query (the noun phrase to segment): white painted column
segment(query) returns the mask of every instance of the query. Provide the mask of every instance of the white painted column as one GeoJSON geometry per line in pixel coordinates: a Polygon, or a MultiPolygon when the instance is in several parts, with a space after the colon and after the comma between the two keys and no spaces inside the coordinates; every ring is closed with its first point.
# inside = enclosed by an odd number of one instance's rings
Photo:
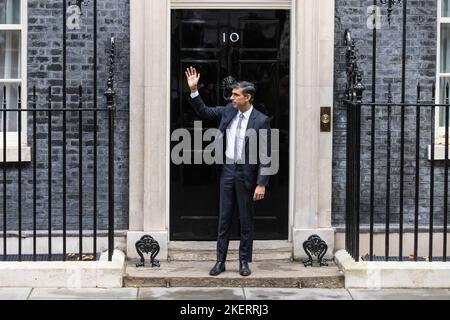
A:
{"type": "MultiPolygon", "coordinates": [[[[331,106],[333,111],[334,95],[334,42],[335,4],[335,0],[319,0],[320,6],[319,46],[320,50],[319,55],[319,76],[320,98],[320,106],[331,106]]],[[[332,187],[332,137],[333,127],[329,133],[319,133],[319,207],[318,224],[319,228],[331,228],[332,224],[331,219],[332,187]]]]}
{"type": "Polygon", "coordinates": [[[130,105],[130,117],[129,164],[130,168],[129,173],[129,231],[143,231],[143,201],[144,183],[143,179],[144,165],[144,74],[143,64],[145,53],[144,43],[145,27],[144,1],[132,0],[130,3],[130,105]]]}
{"type": "Polygon", "coordinates": [[[329,246],[327,257],[331,258],[334,245],[334,231],[331,227],[331,178],[332,156],[332,133],[320,133],[320,106],[333,106],[334,8],[334,1],[326,0],[303,0],[296,2],[296,49],[295,118],[295,142],[294,211],[293,240],[294,244],[294,259],[301,259],[306,257],[302,244],[311,234],[318,234],[329,246]]]}
{"type": "Polygon", "coordinates": [[[168,232],[167,224],[169,212],[166,187],[168,162],[167,153],[168,143],[167,134],[169,124],[167,118],[167,64],[169,59],[167,37],[168,31],[168,0],[132,0],[130,4],[131,10],[130,40],[131,44],[131,66],[130,117],[130,187],[130,230],[127,235],[127,257],[137,257],[136,251],[134,247],[135,243],[142,235],[147,234],[152,236],[159,242],[161,249],[158,259],[167,259],[168,232]]]}

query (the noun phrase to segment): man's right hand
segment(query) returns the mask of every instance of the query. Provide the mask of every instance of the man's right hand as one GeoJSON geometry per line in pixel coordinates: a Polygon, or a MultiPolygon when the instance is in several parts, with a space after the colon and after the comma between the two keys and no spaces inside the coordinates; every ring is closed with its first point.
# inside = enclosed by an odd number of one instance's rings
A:
{"type": "Polygon", "coordinates": [[[198,84],[200,77],[200,73],[197,74],[197,73],[196,69],[191,66],[190,68],[187,68],[185,72],[188,85],[192,93],[196,92],[198,89],[198,84]]]}

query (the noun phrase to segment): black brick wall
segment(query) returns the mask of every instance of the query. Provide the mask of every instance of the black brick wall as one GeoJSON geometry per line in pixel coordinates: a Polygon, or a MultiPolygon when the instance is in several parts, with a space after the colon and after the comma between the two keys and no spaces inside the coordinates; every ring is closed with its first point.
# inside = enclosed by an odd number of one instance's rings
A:
{"type": "MultiPolygon", "coordinates": [[[[98,6],[98,107],[106,108],[104,93],[106,86],[110,41],[110,37],[116,37],[115,85],[117,106],[115,136],[115,228],[124,230],[128,228],[128,158],[129,62],[129,0],[100,0],[98,6]]],[[[48,86],[52,86],[53,108],[62,107],[62,50],[63,40],[62,1],[30,0],[28,4],[28,61],[27,65],[28,105],[31,106],[31,88],[36,85],[38,96],[38,108],[47,107],[47,98],[48,86]]],[[[77,93],[79,84],[83,86],[83,107],[93,108],[93,7],[91,2],[83,7],[82,30],[67,31],[67,107],[78,107],[77,93]]],[[[79,120],[77,112],[68,112],[67,117],[67,215],[68,229],[78,229],[78,156],[79,120]]],[[[48,153],[48,113],[39,111],[37,118],[37,213],[38,229],[46,229],[48,225],[48,177],[47,173],[48,153]]],[[[52,222],[54,230],[62,230],[62,113],[54,112],[52,119],[52,201],[52,222]]],[[[85,229],[91,229],[93,209],[93,112],[83,114],[83,222],[85,229]]],[[[107,112],[98,112],[98,229],[106,229],[108,219],[107,205],[108,151],[107,112]]],[[[22,164],[22,200],[23,228],[29,230],[32,226],[32,164],[22,164]]],[[[17,172],[17,164],[9,164],[7,184],[8,202],[8,230],[18,230],[17,212],[17,193],[18,189],[17,172]]],[[[32,146],[32,116],[28,114],[28,145],[32,146]]]]}
{"type": "MultiPolygon", "coordinates": [[[[360,66],[364,72],[363,81],[366,87],[364,102],[370,102],[372,86],[372,30],[368,29],[366,23],[369,16],[366,9],[373,4],[372,0],[357,1],[347,0],[336,0],[335,31],[335,110],[334,108],[332,207],[334,226],[343,226],[345,216],[346,112],[342,102],[345,86],[345,61],[344,30],[349,27],[355,39],[360,59],[360,66]]],[[[437,17],[437,2],[433,0],[408,1],[406,76],[406,102],[416,102],[416,87],[419,80],[422,87],[422,100],[431,100],[431,88],[436,75],[437,17]]],[[[388,84],[392,82],[393,98],[396,103],[401,101],[402,6],[397,6],[393,12],[391,27],[387,22],[386,6],[382,6],[382,26],[378,33],[378,39],[376,92],[378,101],[386,101],[388,84]]],[[[386,200],[387,108],[376,108],[376,143],[375,156],[376,160],[375,179],[375,223],[383,223],[385,218],[386,200]]],[[[411,227],[414,220],[416,116],[413,108],[407,108],[406,114],[405,155],[404,219],[405,225],[411,227]]],[[[429,221],[430,165],[426,149],[431,140],[430,110],[421,112],[420,167],[419,225],[427,225],[429,221]]],[[[362,127],[361,174],[362,178],[361,201],[362,223],[369,223],[370,161],[371,111],[366,107],[362,112],[362,127]]],[[[399,206],[400,126],[400,108],[392,108],[391,185],[391,221],[396,224],[399,220],[399,206]]],[[[443,161],[435,163],[435,225],[443,225],[443,161]]]]}

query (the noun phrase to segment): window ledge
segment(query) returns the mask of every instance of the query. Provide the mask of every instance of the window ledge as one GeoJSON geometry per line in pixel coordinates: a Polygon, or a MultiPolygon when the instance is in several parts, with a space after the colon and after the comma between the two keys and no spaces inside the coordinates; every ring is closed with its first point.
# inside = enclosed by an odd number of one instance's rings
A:
{"type": "MultiPolygon", "coordinates": [[[[6,147],[6,162],[19,162],[19,158],[18,153],[19,148],[16,146],[6,147]]],[[[31,162],[31,147],[26,146],[22,146],[21,149],[21,162],[31,162]]],[[[4,148],[0,146],[0,163],[4,162],[3,161],[3,154],[4,148]]]]}
{"type": "MultiPolygon", "coordinates": [[[[436,144],[434,148],[434,160],[445,160],[445,145],[440,144],[436,144]]],[[[431,145],[428,145],[427,150],[428,160],[432,161],[431,156],[431,145]]],[[[450,144],[449,146],[448,159],[450,159],[450,144]]]]}

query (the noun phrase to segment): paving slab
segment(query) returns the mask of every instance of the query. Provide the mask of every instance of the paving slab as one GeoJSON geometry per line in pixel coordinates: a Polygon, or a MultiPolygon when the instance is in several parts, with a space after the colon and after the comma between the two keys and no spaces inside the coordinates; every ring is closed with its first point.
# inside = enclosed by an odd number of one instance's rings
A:
{"type": "Polygon", "coordinates": [[[354,300],[450,300],[450,291],[446,289],[382,289],[378,290],[368,289],[348,289],[349,292],[354,300]]]}
{"type": "Polygon", "coordinates": [[[244,288],[245,294],[247,300],[353,300],[347,290],[343,289],[328,289],[320,288],[300,289],[278,288],[244,288]]]}
{"type": "Polygon", "coordinates": [[[0,300],[26,300],[30,294],[30,293],[32,289],[30,288],[0,288],[0,300]]]}
{"type": "Polygon", "coordinates": [[[128,300],[137,298],[137,288],[34,288],[31,294],[29,300],[128,300]]]}
{"type": "Polygon", "coordinates": [[[344,288],[344,274],[332,263],[327,267],[311,267],[305,268],[302,263],[280,260],[260,261],[256,261],[250,264],[252,274],[246,278],[239,275],[239,266],[237,261],[231,261],[226,263],[226,271],[215,277],[209,276],[209,271],[214,266],[214,261],[161,261],[161,268],[154,268],[148,267],[148,259],[145,268],[136,268],[135,261],[128,261],[124,278],[124,283],[126,287],[258,287],[291,288],[344,288]]]}
{"type": "Polygon", "coordinates": [[[147,300],[244,300],[244,293],[242,288],[204,288],[192,287],[190,288],[140,288],[139,290],[138,299],[147,300]]]}

